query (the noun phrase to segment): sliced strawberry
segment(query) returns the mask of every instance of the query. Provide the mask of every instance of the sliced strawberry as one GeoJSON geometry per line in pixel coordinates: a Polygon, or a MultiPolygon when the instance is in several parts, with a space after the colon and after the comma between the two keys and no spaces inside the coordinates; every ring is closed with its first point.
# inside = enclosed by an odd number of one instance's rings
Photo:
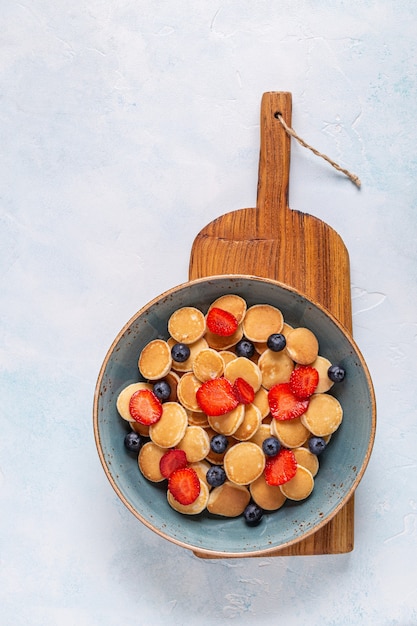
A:
{"type": "Polygon", "coordinates": [[[280,383],[273,386],[268,393],[268,400],[271,413],[274,418],[280,421],[293,419],[300,416],[307,410],[309,403],[308,399],[301,400],[293,393],[289,383],[280,383]]]}
{"type": "Polygon", "coordinates": [[[130,414],[134,420],[144,425],[151,425],[159,421],[162,415],[162,404],[155,394],[150,389],[142,389],[135,392],[130,399],[129,404],[129,410],[130,414]]]}
{"type": "Polygon", "coordinates": [[[161,457],[159,465],[161,474],[167,479],[175,470],[185,468],[187,465],[187,459],[186,454],[184,450],[177,449],[171,448],[161,457]]]}
{"type": "Polygon", "coordinates": [[[222,336],[229,336],[234,334],[238,327],[238,321],[232,313],[216,307],[212,307],[207,314],[206,322],[208,330],[213,333],[222,336]]]}
{"type": "Polygon", "coordinates": [[[187,467],[175,470],[170,476],[168,480],[168,489],[172,495],[180,504],[185,505],[191,504],[196,500],[200,493],[200,481],[196,472],[193,468],[187,467]]]}
{"type": "Polygon", "coordinates": [[[239,402],[234,393],[232,384],[227,379],[222,377],[209,380],[203,383],[198,389],[196,393],[196,398],[199,406],[206,415],[213,416],[217,416],[225,414],[236,408],[239,402]]]}
{"type": "Polygon", "coordinates": [[[292,371],[289,382],[290,387],[295,396],[301,400],[309,398],[315,391],[319,381],[319,374],[317,370],[310,366],[299,366],[292,371]]]}
{"type": "Polygon", "coordinates": [[[270,485],[276,486],[281,485],[289,481],[295,476],[297,469],[297,463],[296,458],[292,450],[281,448],[277,455],[271,457],[267,457],[265,467],[264,474],[266,482],[270,485]]]}
{"type": "Polygon", "coordinates": [[[249,404],[253,402],[255,395],[253,387],[246,381],[242,378],[238,377],[235,381],[233,385],[233,390],[237,399],[239,403],[245,404],[249,404]]]}

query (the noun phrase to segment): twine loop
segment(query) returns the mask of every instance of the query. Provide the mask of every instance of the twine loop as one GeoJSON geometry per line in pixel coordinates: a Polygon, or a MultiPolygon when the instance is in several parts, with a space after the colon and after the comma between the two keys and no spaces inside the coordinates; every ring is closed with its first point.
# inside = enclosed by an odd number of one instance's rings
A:
{"type": "Polygon", "coordinates": [[[335,168],[337,170],[344,174],[359,188],[361,187],[361,182],[358,176],[343,168],[334,161],[324,154],[320,152],[314,148],[302,139],[291,127],[287,125],[282,116],[280,112],[275,112],[275,118],[278,119],[281,124],[289,136],[293,137],[296,140],[304,147],[309,149],[317,156],[322,158],[335,168]]]}

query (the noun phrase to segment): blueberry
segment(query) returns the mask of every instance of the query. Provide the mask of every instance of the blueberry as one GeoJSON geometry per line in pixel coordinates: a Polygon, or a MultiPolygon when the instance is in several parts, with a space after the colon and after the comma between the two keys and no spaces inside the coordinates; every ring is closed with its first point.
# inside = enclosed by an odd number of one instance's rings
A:
{"type": "Polygon", "coordinates": [[[247,524],[251,526],[255,526],[260,523],[263,516],[264,510],[254,503],[249,503],[244,511],[244,517],[247,524]]]}
{"type": "Polygon", "coordinates": [[[189,346],[183,343],[174,344],[171,350],[171,355],[173,360],[180,363],[184,362],[189,358],[190,354],[190,350],[189,346]]]}
{"type": "Polygon", "coordinates": [[[328,376],[331,381],[335,383],[341,382],[344,380],[345,376],[346,373],[344,368],[338,365],[333,365],[329,367],[328,372],[328,376]]]}
{"type": "Polygon", "coordinates": [[[268,437],[263,441],[262,446],[263,451],[266,456],[275,456],[279,452],[281,445],[278,439],[274,437],[268,437]]]}
{"type": "Polygon", "coordinates": [[[225,452],[227,448],[228,444],[228,440],[226,436],[221,434],[216,434],[218,435],[213,436],[210,442],[210,447],[213,452],[219,454],[221,454],[225,452]]]}
{"type": "Polygon", "coordinates": [[[314,436],[309,439],[308,444],[309,449],[311,453],[317,455],[321,454],[326,447],[326,443],[324,439],[325,438],[314,436]]]}
{"type": "Polygon", "coordinates": [[[130,451],[135,453],[139,452],[143,444],[143,440],[141,436],[137,433],[135,431],[131,431],[126,434],[124,440],[124,444],[126,448],[130,451]]]}
{"type": "Polygon", "coordinates": [[[281,351],[285,348],[286,344],[286,339],[284,335],[280,333],[274,333],[269,336],[267,340],[267,347],[271,350],[275,352],[277,352],[281,351]]]}
{"type": "Polygon", "coordinates": [[[171,394],[171,388],[169,384],[166,380],[161,380],[154,383],[153,390],[154,394],[156,395],[158,399],[162,402],[166,401],[169,398],[171,394]]]}
{"type": "Polygon", "coordinates": [[[255,352],[255,348],[253,343],[247,339],[243,338],[245,339],[242,339],[236,344],[235,349],[236,353],[238,357],[242,357],[251,358],[255,352]]]}
{"type": "Polygon", "coordinates": [[[222,485],[226,479],[226,475],[225,471],[222,466],[218,466],[212,465],[208,470],[206,474],[206,479],[209,485],[216,487],[222,485]]]}

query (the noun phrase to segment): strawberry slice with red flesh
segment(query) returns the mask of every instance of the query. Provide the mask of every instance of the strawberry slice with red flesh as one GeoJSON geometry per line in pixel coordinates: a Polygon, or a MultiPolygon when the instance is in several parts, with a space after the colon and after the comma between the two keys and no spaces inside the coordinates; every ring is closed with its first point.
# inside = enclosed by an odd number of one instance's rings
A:
{"type": "Polygon", "coordinates": [[[230,336],[234,334],[238,327],[238,322],[233,314],[225,310],[213,306],[209,311],[206,318],[206,322],[208,330],[213,333],[222,336],[230,336]]]}
{"type": "Polygon", "coordinates": [[[235,381],[233,385],[233,390],[237,399],[239,403],[248,404],[252,403],[255,397],[255,393],[253,387],[246,381],[242,378],[238,377],[235,381]]]}
{"type": "Polygon", "coordinates": [[[131,397],[129,403],[129,410],[130,414],[134,420],[144,425],[151,425],[159,421],[162,415],[162,404],[155,394],[150,390],[146,389],[142,389],[135,392],[131,397]]]}
{"type": "Polygon", "coordinates": [[[222,377],[209,380],[203,383],[198,389],[196,393],[196,398],[199,406],[204,413],[209,416],[219,416],[228,413],[237,407],[239,402],[234,393],[232,385],[228,379],[222,377]]]}
{"type": "Polygon", "coordinates": [[[187,459],[185,451],[183,450],[173,448],[170,449],[161,457],[159,465],[161,474],[166,478],[169,478],[172,473],[176,470],[185,468],[187,465],[187,459]]]}
{"type": "Polygon", "coordinates": [[[199,478],[195,470],[189,466],[185,468],[180,468],[173,471],[168,480],[168,489],[174,498],[182,505],[188,505],[193,503],[199,496],[201,487],[199,478]]]}
{"type": "Polygon", "coordinates": [[[292,371],[289,382],[290,387],[295,396],[301,400],[309,398],[313,394],[317,387],[319,380],[319,373],[313,366],[299,366],[292,371]]]}
{"type": "Polygon", "coordinates": [[[293,419],[302,415],[307,410],[309,403],[309,399],[299,399],[292,391],[289,383],[280,383],[273,386],[268,393],[268,400],[271,413],[276,420],[283,421],[293,419]]]}
{"type": "Polygon", "coordinates": [[[269,485],[276,486],[284,484],[290,480],[295,476],[297,469],[297,463],[296,458],[292,450],[282,448],[275,456],[267,458],[265,466],[264,475],[266,481],[269,485]]]}

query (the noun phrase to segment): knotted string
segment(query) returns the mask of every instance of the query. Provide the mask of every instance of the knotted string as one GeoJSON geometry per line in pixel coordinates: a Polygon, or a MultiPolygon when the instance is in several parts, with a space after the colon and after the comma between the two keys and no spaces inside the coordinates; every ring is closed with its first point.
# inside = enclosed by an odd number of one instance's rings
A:
{"type": "Polygon", "coordinates": [[[307,148],[312,151],[315,155],[324,159],[336,169],[344,174],[359,188],[361,187],[361,182],[359,178],[354,174],[345,169],[340,166],[326,155],[320,152],[307,143],[300,137],[297,134],[292,128],[287,125],[282,116],[280,112],[276,112],[275,116],[280,122],[287,133],[289,135],[298,141],[303,147],[307,148]]]}

